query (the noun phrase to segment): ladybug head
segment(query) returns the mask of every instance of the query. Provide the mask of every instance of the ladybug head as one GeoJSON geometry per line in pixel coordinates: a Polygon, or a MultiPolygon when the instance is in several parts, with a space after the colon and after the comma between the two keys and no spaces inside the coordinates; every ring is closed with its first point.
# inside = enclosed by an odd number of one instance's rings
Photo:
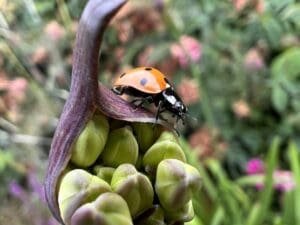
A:
{"type": "Polygon", "coordinates": [[[187,108],[186,107],[179,96],[177,94],[172,87],[170,87],[163,92],[164,102],[164,107],[171,112],[180,119],[185,120],[185,116],[187,112],[187,108]]]}
{"type": "Polygon", "coordinates": [[[182,120],[183,124],[185,124],[187,109],[187,107],[182,103],[184,102],[178,101],[175,104],[175,112],[176,110],[175,114],[177,115],[177,121],[180,120],[182,120]]]}
{"type": "Polygon", "coordinates": [[[173,106],[179,117],[185,117],[183,116],[187,113],[187,109],[186,107],[183,103],[182,101],[178,100],[178,102],[177,100],[173,106]]]}

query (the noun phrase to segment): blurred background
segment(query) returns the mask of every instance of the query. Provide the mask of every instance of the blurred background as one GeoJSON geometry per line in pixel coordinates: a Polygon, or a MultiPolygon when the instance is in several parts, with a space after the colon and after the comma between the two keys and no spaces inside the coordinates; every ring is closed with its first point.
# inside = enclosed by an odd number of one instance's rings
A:
{"type": "MultiPolygon", "coordinates": [[[[291,225],[300,224],[300,163],[299,159],[300,139],[300,5],[296,0],[154,0],[150,1],[131,0],[117,15],[109,26],[104,39],[100,61],[99,79],[109,87],[115,76],[134,66],[153,66],[164,72],[188,107],[192,118],[181,131],[180,139],[191,164],[198,168],[203,178],[203,186],[200,193],[195,193],[195,225],[241,224],[254,225],[266,224],[291,225]]],[[[0,224],[27,225],[54,225],[59,224],[51,217],[45,202],[42,186],[52,137],[63,105],[68,95],[72,63],[72,50],[79,18],[86,1],[70,0],[0,0],[0,203],[0,224]]]]}

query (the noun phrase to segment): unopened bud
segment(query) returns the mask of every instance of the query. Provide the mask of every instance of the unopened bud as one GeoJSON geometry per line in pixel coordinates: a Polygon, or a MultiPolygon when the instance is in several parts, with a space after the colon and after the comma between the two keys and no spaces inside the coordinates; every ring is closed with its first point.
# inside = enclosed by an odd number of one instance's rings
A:
{"type": "Polygon", "coordinates": [[[70,224],[70,219],[73,214],[82,204],[93,201],[95,199],[101,194],[105,192],[110,192],[111,190],[110,186],[106,182],[95,176],[81,169],[75,169],[65,174],[61,181],[58,194],[58,201],[60,212],[61,217],[66,224],[70,224]]]}
{"type": "Polygon", "coordinates": [[[106,142],[109,130],[109,125],[107,120],[105,116],[98,114],[93,116],[93,118],[88,122],[83,130],[75,142],[73,146],[72,152],[71,161],[78,166],[83,167],[87,167],[93,164],[96,160],[103,150],[104,146],[106,142]]]}
{"type": "Polygon", "coordinates": [[[85,204],[78,209],[77,209],[71,219],[71,224],[74,225],[133,225],[129,210],[127,205],[123,198],[117,194],[113,193],[105,193],[101,195],[93,202],[85,204]]]}
{"type": "Polygon", "coordinates": [[[95,166],[94,169],[94,171],[97,177],[98,177],[110,184],[111,183],[111,179],[113,174],[115,170],[115,168],[109,167],[95,166]]]}
{"type": "Polygon", "coordinates": [[[191,200],[193,192],[195,192],[200,188],[201,182],[201,178],[198,170],[188,164],[178,160],[174,159],[166,159],[161,162],[158,166],[157,170],[155,186],[155,190],[158,196],[160,202],[162,206],[165,210],[169,210],[176,211],[183,207],[191,200]]]}
{"type": "Polygon", "coordinates": [[[112,178],[111,183],[112,190],[120,195],[124,198],[127,203],[132,216],[135,216],[147,209],[151,207],[153,200],[154,196],[154,192],[150,180],[144,175],[136,170],[135,167],[130,164],[123,164],[118,167],[115,171],[112,178]]]}
{"type": "Polygon", "coordinates": [[[161,126],[156,126],[150,123],[133,123],[133,129],[136,136],[140,151],[145,152],[155,141],[161,132],[161,126]]]}
{"type": "Polygon", "coordinates": [[[124,127],[111,131],[111,132],[108,137],[108,139],[101,157],[105,165],[113,167],[116,167],[124,163],[129,163],[135,165],[137,161],[138,157],[138,145],[136,140],[130,128],[131,127],[124,127]]]}
{"type": "Polygon", "coordinates": [[[148,173],[152,173],[156,171],[157,166],[162,160],[167,159],[177,159],[183,162],[186,162],[186,158],[184,153],[180,146],[177,142],[173,134],[169,132],[163,132],[159,139],[148,149],[143,158],[143,164],[145,168],[148,173]]]}
{"type": "Polygon", "coordinates": [[[178,141],[177,137],[174,135],[175,134],[169,131],[165,131],[163,132],[162,132],[156,142],[164,141],[165,140],[172,141],[176,143],[178,143],[178,141]]]}
{"type": "Polygon", "coordinates": [[[171,224],[172,224],[175,222],[186,222],[191,221],[194,217],[194,211],[192,201],[190,200],[189,202],[180,208],[175,210],[174,210],[171,208],[165,209],[165,216],[167,221],[171,224]]]}

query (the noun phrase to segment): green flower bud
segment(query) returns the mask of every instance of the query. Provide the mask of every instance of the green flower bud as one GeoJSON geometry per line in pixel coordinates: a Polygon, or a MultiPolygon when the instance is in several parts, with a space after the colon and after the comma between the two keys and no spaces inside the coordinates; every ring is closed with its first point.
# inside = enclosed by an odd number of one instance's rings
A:
{"type": "Polygon", "coordinates": [[[177,137],[174,135],[175,134],[169,131],[164,131],[164,133],[163,131],[159,137],[156,142],[164,141],[165,140],[172,141],[176,143],[178,143],[178,141],[177,137]]]}
{"type": "Polygon", "coordinates": [[[192,200],[190,200],[187,204],[180,208],[176,210],[173,210],[170,208],[164,210],[165,214],[166,221],[167,221],[172,224],[175,222],[186,222],[191,221],[194,217],[195,215],[193,207],[192,200]]]}
{"type": "Polygon", "coordinates": [[[164,221],[164,212],[162,208],[158,205],[156,205],[152,208],[151,208],[145,212],[140,216],[138,218],[135,223],[137,225],[166,225],[164,221]]]}
{"type": "Polygon", "coordinates": [[[118,195],[114,193],[104,193],[97,198],[94,202],[85,204],[78,209],[76,211],[73,215],[71,219],[71,224],[74,225],[133,225],[129,210],[127,205],[123,198],[118,195]]]}
{"type": "Polygon", "coordinates": [[[184,153],[180,146],[177,142],[174,142],[173,136],[168,135],[171,133],[167,132],[163,132],[163,133],[159,139],[151,146],[145,154],[143,158],[143,164],[144,166],[146,171],[150,174],[154,172],[155,173],[157,166],[162,160],[167,159],[177,159],[186,162],[186,158],[184,153]],[[170,139],[165,139],[168,137],[170,139]]]}
{"type": "Polygon", "coordinates": [[[108,137],[108,139],[101,158],[102,158],[104,164],[108,166],[116,167],[124,163],[129,163],[135,165],[137,161],[138,157],[138,145],[136,140],[130,128],[131,127],[125,127],[121,128],[111,131],[108,137]]]}
{"type": "Polygon", "coordinates": [[[83,204],[92,201],[98,197],[102,193],[111,191],[109,184],[97,177],[81,169],[76,169],[67,173],[63,177],[60,184],[58,195],[58,202],[61,216],[63,220],[68,225],[71,217],[77,208],[78,208],[83,204]]]}
{"type": "Polygon", "coordinates": [[[114,173],[112,178],[111,185],[112,190],[120,195],[124,198],[127,203],[132,216],[135,216],[144,211],[152,206],[154,196],[154,192],[150,180],[144,175],[136,170],[135,167],[130,164],[123,164],[118,167],[114,173]]]}
{"type": "Polygon", "coordinates": [[[201,183],[201,178],[198,170],[190,165],[178,160],[174,159],[165,159],[158,165],[156,177],[155,190],[157,194],[162,207],[166,210],[172,209],[174,211],[181,209],[185,205],[190,201],[192,197],[192,193],[197,191],[200,187],[201,183]]]}
{"type": "Polygon", "coordinates": [[[107,120],[105,116],[97,114],[88,122],[76,141],[73,146],[72,152],[71,161],[78,166],[83,167],[87,167],[93,164],[101,153],[102,152],[106,142],[109,130],[109,125],[107,120]]]}
{"type": "Polygon", "coordinates": [[[154,142],[157,138],[161,132],[161,126],[157,126],[150,123],[133,123],[133,129],[138,142],[139,148],[142,152],[145,152],[154,142]]]}
{"type": "Polygon", "coordinates": [[[103,167],[98,165],[94,167],[94,171],[97,177],[98,177],[110,184],[111,183],[111,179],[113,174],[115,170],[115,168],[109,167],[103,167]]]}
{"type": "Polygon", "coordinates": [[[192,220],[188,222],[185,223],[185,225],[196,225],[203,224],[197,216],[194,216],[192,220]]]}

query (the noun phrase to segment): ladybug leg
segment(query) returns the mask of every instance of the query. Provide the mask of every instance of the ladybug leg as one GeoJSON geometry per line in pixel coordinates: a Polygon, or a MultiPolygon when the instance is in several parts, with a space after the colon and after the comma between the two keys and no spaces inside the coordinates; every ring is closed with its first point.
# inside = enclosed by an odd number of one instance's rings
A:
{"type": "Polygon", "coordinates": [[[135,104],[135,108],[138,108],[143,106],[143,104],[147,103],[151,104],[153,101],[153,97],[151,96],[146,96],[148,97],[141,98],[137,98],[130,102],[134,104],[137,102],[139,102],[136,106],[135,104]]]}
{"type": "Polygon", "coordinates": [[[178,116],[176,118],[176,123],[180,122],[178,121],[181,120],[183,125],[185,125],[185,121],[182,117],[178,116]]]}
{"type": "Polygon", "coordinates": [[[163,101],[159,101],[157,110],[156,115],[156,123],[157,121],[159,117],[159,116],[161,117],[160,118],[165,121],[168,121],[165,119],[161,116],[160,116],[161,113],[165,111],[165,108],[163,106],[163,101]]]}
{"type": "Polygon", "coordinates": [[[142,99],[138,98],[134,99],[131,101],[132,105],[133,103],[137,108],[139,104],[140,105],[142,101],[142,99]],[[138,102],[140,101],[140,103],[136,105],[135,104],[138,102]]]}

